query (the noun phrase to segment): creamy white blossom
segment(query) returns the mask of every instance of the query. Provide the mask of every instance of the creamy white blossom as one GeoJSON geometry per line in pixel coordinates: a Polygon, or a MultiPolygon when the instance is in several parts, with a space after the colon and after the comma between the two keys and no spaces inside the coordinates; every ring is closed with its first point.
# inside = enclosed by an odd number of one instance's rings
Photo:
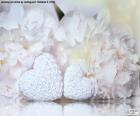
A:
{"type": "MultiPolygon", "coordinates": [[[[25,36],[27,40],[32,40],[34,39],[33,35],[37,35],[35,36],[39,35],[37,33],[43,24],[44,19],[44,15],[43,10],[39,9],[34,9],[36,8],[32,9],[31,9],[28,11],[27,12],[25,15],[25,16],[22,22],[21,23],[21,29],[23,33],[23,36],[25,36]]],[[[40,36],[40,33],[39,34],[40,36]]]]}
{"type": "Polygon", "coordinates": [[[9,11],[4,11],[0,13],[0,27],[2,27],[8,30],[15,29],[13,28],[18,28],[19,23],[20,24],[24,14],[24,10],[23,5],[20,4],[16,5],[18,4],[13,4],[11,5],[10,6],[9,11]]]}
{"type": "Polygon", "coordinates": [[[54,34],[56,40],[58,41],[65,42],[65,43],[67,46],[71,46],[73,47],[77,45],[78,44],[82,43],[83,41],[87,41],[94,38],[95,35],[99,33],[105,34],[107,35],[106,29],[108,28],[109,19],[109,15],[108,12],[103,12],[103,10],[100,14],[100,12],[95,15],[95,18],[93,17],[86,16],[79,12],[71,12],[65,15],[61,20],[59,25],[54,34]]]}
{"type": "Polygon", "coordinates": [[[57,19],[50,14],[48,13],[50,12],[45,12],[43,9],[39,8],[31,8],[25,12],[25,15],[20,25],[21,25],[21,29],[23,37],[28,41],[41,41],[46,42],[48,38],[49,38],[51,33],[53,32],[57,25],[58,21],[57,19]]]}

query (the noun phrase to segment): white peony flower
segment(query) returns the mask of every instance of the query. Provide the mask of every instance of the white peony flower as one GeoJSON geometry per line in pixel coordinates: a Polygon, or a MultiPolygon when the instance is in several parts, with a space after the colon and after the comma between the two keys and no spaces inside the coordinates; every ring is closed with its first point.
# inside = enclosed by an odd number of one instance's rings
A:
{"type": "Polygon", "coordinates": [[[85,20],[83,15],[82,17],[82,14],[78,13],[70,13],[69,15],[64,17],[61,21],[60,23],[60,27],[58,27],[58,31],[57,29],[55,33],[55,38],[59,41],[66,41],[68,45],[69,43],[71,47],[72,46],[75,46],[77,42],[81,42],[83,41],[86,30],[85,31],[86,26],[86,22],[82,22],[83,19],[83,21],[85,20]]]}
{"type": "Polygon", "coordinates": [[[9,11],[7,12],[4,11],[0,13],[0,27],[2,27],[8,30],[15,29],[13,28],[18,28],[19,23],[20,24],[24,14],[24,10],[23,5],[19,4],[18,5],[16,4],[11,4],[10,7],[9,11]]]}
{"type": "Polygon", "coordinates": [[[25,47],[24,44],[23,44],[16,42],[12,42],[10,43],[6,43],[5,46],[5,51],[8,55],[7,61],[9,65],[13,66],[17,65],[18,62],[22,64],[24,66],[29,67],[33,64],[34,58],[40,54],[41,52],[42,54],[43,47],[42,43],[37,43],[31,44],[27,46],[26,47],[28,48],[23,48],[25,47]]]}
{"type": "Polygon", "coordinates": [[[16,65],[18,61],[20,61],[22,57],[26,56],[27,54],[26,50],[25,50],[21,44],[17,43],[6,43],[5,46],[5,52],[8,53],[9,58],[7,60],[8,64],[12,66],[16,65]]]}
{"type": "Polygon", "coordinates": [[[58,19],[57,19],[47,12],[46,12],[41,8],[30,8],[25,14],[25,16],[22,21],[20,25],[21,25],[21,28],[23,35],[27,41],[41,41],[46,42],[47,40],[50,36],[50,35],[55,29],[57,25],[58,21],[58,19]]]}
{"type": "MultiPolygon", "coordinates": [[[[43,10],[39,9],[35,8],[37,9],[33,8],[35,9],[30,9],[28,12],[28,9],[26,14],[25,12],[25,16],[22,22],[21,23],[21,29],[23,33],[23,36],[25,36],[27,40],[31,41],[32,40],[35,38],[33,37],[38,35],[37,32],[38,34],[39,30],[41,30],[41,26],[43,25],[44,18],[44,14],[43,10]]],[[[40,33],[39,34],[40,36],[40,33]]]]}
{"type": "Polygon", "coordinates": [[[59,25],[54,34],[56,40],[61,42],[65,42],[66,44],[67,45],[73,47],[80,43],[84,42],[82,41],[87,41],[94,38],[95,35],[98,35],[98,33],[107,34],[109,34],[106,31],[109,21],[109,16],[107,12],[103,12],[103,10],[100,14],[100,12],[95,15],[96,16],[95,18],[91,17],[87,17],[81,13],[79,12],[71,12],[65,15],[61,20],[59,25]]]}
{"type": "Polygon", "coordinates": [[[1,48],[2,50],[0,53],[0,69],[2,73],[6,73],[7,74],[11,77],[16,79],[19,78],[22,73],[32,67],[33,63],[34,63],[35,57],[36,57],[41,54],[44,46],[43,47],[42,43],[35,43],[27,45],[26,43],[26,45],[22,43],[14,42],[7,42],[9,43],[5,43],[3,48],[1,48]]]}

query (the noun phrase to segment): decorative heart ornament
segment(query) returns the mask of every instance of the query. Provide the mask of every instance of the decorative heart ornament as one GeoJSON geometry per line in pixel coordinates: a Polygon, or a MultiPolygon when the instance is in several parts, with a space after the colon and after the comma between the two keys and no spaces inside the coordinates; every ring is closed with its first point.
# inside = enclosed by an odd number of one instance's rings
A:
{"type": "Polygon", "coordinates": [[[63,86],[61,73],[58,66],[57,65],[52,55],[51,55],[47,53],[43,53],[42,55],[38,56],[35,60],[34,64],[33,69],[27,71],[23,73],[18,81],[19,91],[24,95],[30,99],[37,100],[41,100],[45,101],[54,100],[60,98],[61,98],[62,94],[62,86],[63,86]]]}
{"type": "Polygon", "coordinates": [[[85,74],[86,72],[82,66],[78,64],[74,64],[70,66],[69,66],[66,71],[65,73],[64,82],[64,96],[67,98],[78,100],[82,100],[90,98],[95,92],[95,86],[92,80],[86,77],[85,74]]]}

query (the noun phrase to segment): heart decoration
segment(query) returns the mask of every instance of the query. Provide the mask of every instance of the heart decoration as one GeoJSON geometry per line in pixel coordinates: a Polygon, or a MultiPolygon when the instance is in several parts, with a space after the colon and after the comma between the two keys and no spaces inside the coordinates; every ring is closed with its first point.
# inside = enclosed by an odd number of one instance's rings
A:
{"type": "Polygon", "coordinates": [[[62,87],[63,85],[61,73],[58,66],[57,65],[52,55],[51,55],[47,53],[44,53],[42,54],[36,58],[34,64],[33,69],[27,71],[23,73],[18,81],[18,84],[19,90],[23,95],[32,100],[40,100],[47,101],[54,100],[60,98],[61,98],[62,94],[62,87]]]}
{"type": "Polygon", "coordinates": [[[82,66],[78,64],[72,64],[74,65],[70,65],[67,69],[65,73],[64,82],[64,96],[67,98],[77,100],[82,100],[90,98],[93,94],[94,96],[95,88],[93,81],[85,76],[84,73],[86,72],[82,66]]]}

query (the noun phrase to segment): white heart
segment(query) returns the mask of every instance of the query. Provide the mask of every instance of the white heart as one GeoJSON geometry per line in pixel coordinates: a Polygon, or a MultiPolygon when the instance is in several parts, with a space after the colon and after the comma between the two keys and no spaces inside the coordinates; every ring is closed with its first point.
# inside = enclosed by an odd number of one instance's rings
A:
{"type": "Polygon", "coordinates": [[[62,94],[62,87],[63,85],[61,73],[54,59],[51,55],[47,53],[43,53],[43,54],[37,57],[34,64],[33,69],[30,70],[23,73],[21,77],[18,81],[19,91],[23,93],[23,95],[27,96],[30,99],[37,100],[41,100],[45,101],[54,100],[60,98],[61,98],[62,94]]]}
{"type": "Polygon", "coordinates": [[[90,98],[94,93],[95,90],[94,85],[91,79],[87,78],[84,76],[84,72],[85,72],[82,66],[77,64],[76,64],[69,66],[66,71],[65,73],[64,82],[64,96],[67,98],[78,100],[82,100],[90,98]]]}

